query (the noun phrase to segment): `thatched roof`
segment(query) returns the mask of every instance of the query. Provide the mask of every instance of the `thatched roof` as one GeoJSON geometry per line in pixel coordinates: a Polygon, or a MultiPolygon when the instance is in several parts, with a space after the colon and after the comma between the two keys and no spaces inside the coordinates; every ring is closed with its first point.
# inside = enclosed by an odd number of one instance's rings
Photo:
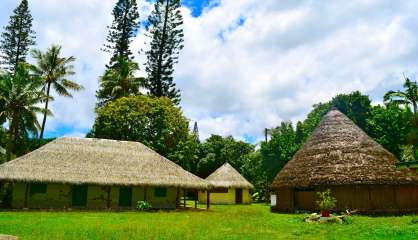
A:
{"type": "Polygon", "coordinates": [[[79,184],[151,186],[168,186],[188,188],[206,189],[208,185],[206,181],[186,171],[176,164],[158,154],[141,143],[135,142],[81,138],[59,138],[34,151],[7,163],[0,165],[0,180],[27,182],[39,182],[79,184]]]}
{"type": "Polygon", "coordinates": [[[228,163],[226,163],[220,167],[214,172],[205,179],[210,183],[210,185],[216,188],[238,188],[253,189],[254,187],[251,183],[246,180],[242,175],[228,163]]]}
{"type": "Polygon", "coordinates": [[[347,117],[338,110],[334,109],[325,115],[311,136],[305,144],[284,167],[278,174],[273,182],[272,187],[276,188],[285,187],[290,187],[303,188],[317,186],[342,185],[381,184],[418,184],[418,177],[410,171],[396,171],[396,157],[373,140],[347,117]]]}

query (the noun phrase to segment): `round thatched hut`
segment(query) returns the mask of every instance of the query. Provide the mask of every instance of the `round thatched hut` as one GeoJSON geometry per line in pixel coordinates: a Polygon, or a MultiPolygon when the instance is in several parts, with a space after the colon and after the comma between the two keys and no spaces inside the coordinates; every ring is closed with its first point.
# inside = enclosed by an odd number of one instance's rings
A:
{"type": "Polygon", "coordinates": [[[338,110],[334,109],[325,115],[312,135],[305,144],[285,166],[278,174],[273,182],[272,187],[276,192],[276,206],[271,207],[273,211],[289,212],[297,210],[319,210],[316,201],[316,192],[331,189],[332,195],[337,198],[337,210],[356,209],[360,212],[376,213],[381,212],[409,212],[418,210],[418,181],[417,172],[408,169],[396,170],[396,164],[397,160],[394,155],[389,152],[373,140],[347,117],[338,110]]]}
{"type": "MultiPolygon", "coordinates": [[[[206,191],[210,192],[210,204],[251,204],[251,196],[250,192],[254,187],[251,183],[244,178],[241,174],[228,163],[225,163],[214,172],[205,179],[211,185],[212,189],[206,191]]],[[[199,192],[198,198],[200,202],[207,202],[207,198],[208,196],[207,192],[203,190],[199,192]]]]}

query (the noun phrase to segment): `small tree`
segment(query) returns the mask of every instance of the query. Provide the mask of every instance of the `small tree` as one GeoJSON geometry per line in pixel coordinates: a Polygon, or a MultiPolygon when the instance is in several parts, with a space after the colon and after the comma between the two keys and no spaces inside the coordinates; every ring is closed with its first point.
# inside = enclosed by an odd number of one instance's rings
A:
{"type": "Polygon", "coordinates": [[[319,199],[317,202],[317,203],[321,210],[330,210],[336,206],[336,204],[337,200],[331,194],[331,190],[329,189],[325,190],[327,191],[321,192],[317,192],[317,195],[319,199]]]}

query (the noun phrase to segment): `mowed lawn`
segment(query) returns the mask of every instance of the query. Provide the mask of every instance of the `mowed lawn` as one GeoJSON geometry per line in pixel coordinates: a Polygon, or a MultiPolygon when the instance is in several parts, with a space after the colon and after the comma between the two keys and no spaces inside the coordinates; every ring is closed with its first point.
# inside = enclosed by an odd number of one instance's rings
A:
{"type": "Polygon", "coordinates": [[[113,213],[105,212],[0,212],[0,234],[8,234],[17,236],[21,239],[146,239],[219,239],[223,240],[230,239],[348,239],[418,239],[418,224],[410,224],[413,216],[393,217],[371,217],[357,216],[352,218],[352,223],[347,225],[307,223],[302,222],[303,214],[282,214],[270,213],[268,205],[254,204],[250,206],[213,206],[211,211],[155,212],[150,213],[128,212],[113,213]]]}

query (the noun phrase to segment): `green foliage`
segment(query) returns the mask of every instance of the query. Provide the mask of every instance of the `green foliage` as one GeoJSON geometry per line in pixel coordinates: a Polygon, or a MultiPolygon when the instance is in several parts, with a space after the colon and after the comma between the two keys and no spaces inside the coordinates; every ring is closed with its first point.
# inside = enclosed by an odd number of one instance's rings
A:
{"type": "Polygon", "coordinates": [[[404,145],[408,145],[408,141],[407,137],[410,132],[412,127],[410,123],[410,119],[413,114],[407,109],[403,109],[396,105],[392,104],[389,104],[385,106],[380,106],[380,105],[372,107],[367,123],[368,134],[375,140],[384,147],[395,155],[398,159],[403,160],[403,153],[404,145]]]}
{"type": "Polygon", "coordinates": [[[418,107],[418,86],[417,82],[413,82],[407,77],[405,77],[405,81],[404,85],[405,91],[391,91],[387,92],[384,96],[384,101],[387,103],[393,103],[399,105],[403,105],[407,107],[411,106],[412,104],[412,107],[414,114],[417,113],[418,107]]]}
{"type": "Polygon", "coordinates": [[[339,110],[343,113],[354,122],[358,126],[362,129],[367,132],[367,119],[369,116],[371,108],[371,101],[369,97],[360,93],[358,90],[349,94],[342,94],[338,95],[331,100],[331,105],[339,110]]]}
{"type": "MultiPolygon", "coordinates": [[[[137,95],[138,96],[125,97],[109,102],[102,107],[97,109],[97,116],[93,128],[87,137],[134,141],[140,142],[150,147],[165,157],[176,156],[175,152],[179,150],[180,143],[188,141],[188,121],[182,114],[181,110],[177,107],[167,98],[160,98],[137,95]]],[[[179,159],[171,158],[169,159],[179,163],[179,159]]]]}
{"type": "Polygon", "coordinates": [[[291,122],[282,122],[281,125],[272,130],[271,140],[267,142],[262,143],[260,151],[262,158],[262,163],[266,173],[267,180],[271,182],[277,174],[283,167],[293,156],[300,147],[296,140],[296,132],[293,127],[291,122]]]}
{"type": "Polygon", "coordinates": [[[312,133],[321,120],[324,115],[331,109],[331,104],[332,103],[328,102],[326,103],[320,103],[313,105],[313,108],[304,121],[298,124],[297,129],[297,138],[299,143],[304,143],[307,139],[312,133]]]}
{"type": "Polygon", "coordinates": [[[2,61],[0,63],[5,65],[6,68],[12,72],[15,72],[19,63],[26,61],[26,57],[30,47],[35,44],[35,33],[32,29],[32,23],[33,19],[29,10],[28,4],[28,0],[22,0],[18,7],[13,11],[13,15],[11,16],[8,24],[1,35],[0,44],[0,49],[2,61]]]}
{"type": "Polygon", "coordinates": [[[114,100],[123,97],[139,94],[140,92],[140,88],[143,84],[144,79],[142,78],[135,77],[135,73],[139,68],[138,64],[134,62],[126,57],[119,57],[114,64],[113,67],[106,70],[104,75],[100,78],[99,82],[100,86],[96,94],[99,101],[98,106],[103,106],[106,102],[114,100]]]}
{"type": "Polygon", "coordinates": [[[258,202],[265,201],[269,199],[269,192],[270,182],[268,182],[265,170],[263,164],[263,160],[260,152],[261,151],[257,150],[247,154],[243,156],[243,163],[240,169],[240,173],[249,181],[254,185],[254,194],[252,195],[253,201],[258,202]]]}
{"type": "Polygon", "coordinates": [[[151,209],[152,208],[151,204],[146,201],[138,201],[136,207],[138,211],[147,211],[151,209]]]}
{"type": "Polygon", "coordinates": [[[336,204],[337,200],[331,195],[331,190],[329,189],[325,190],[327,191],[321,192],[317,192],[317,195],[319,199],[317,202],[317,203],[321,210],[330,210],[336,206],[336,204]]]}
{"type": "Polygon", "coordinates": [[[236,141],[232,136],[224,137],[217,135],[213,135],[200,145],[200,160],[197,167],[197,173],[199,177],[205,178],[212,173],[218,168],[227,162],[236,169],[239,170],[243,164],[245,155],[250,153],[254,151],[254,146],[251,145],[242,141],[236,141]]]}
{"type": "Polygon", "coordinates": [[[109,33],[106,39],[108,43],[104,45],[104,51],[112,54],[112,56],[108,67],[111,68],[118,58],[123,57],[128,59],[132,59],[133,55],[129,47],[133,37],[135,37],[136,34],[140,25],[139,22],[139,15],[138,8],[136,0],[118,0],[113,10],[112,14],[114,18],[112,24],[109,28],[109,33]]]}
{"type": "Polygon", "coordinates": [[[43,139],[47,115],[49,109],[48,105],[50,100],[53,100],[51,92],[51,86],[59,96],[72,97],[70,90],[75,91],[79,91],[83,89],[83,87],[75,82],[71,81],[67,77],[75,74],[73,65],[72,64],[75,60],[74,56],[68,57],[60,57],[62,47],[58,45],[53,45],[44,53],[39,50],[32,50],[32,56],[36,61],[36,65],[32,66],[32,71],[37,75],[41,77],[43,82],[41,91],[45,93],[46,99],[44,109],[43,119],[40,132],[40,139],[43,139]]]}
{"type": "Polygon", "coordinates": [[[36,136],[40,127],[36,115],[38,113],[51,113],[37,106],[41,101],[46,99],[42,92],[39,92],[39,89],[42,84],[42,80],[37,76],[30,73],[27,65],[19,64],[14,75],[7,73],[0,76],[0,106],[4,106],[0,110],[0,117],[8,120],[9,124],[8,135],[7,160],[10,160],[12,153],[17,153],[17,147],[19,142],[30,134],[36,136]]]}
{"type": "Polygon", "coordinates": [[[182,27],[183,21],[180,9],[181,5],[179,0],[157,0],[154,5],[154,9],[148,19],[148,35],[151,39],[150,48],[146,53],[147,59],[146,66],[147,78],[145,82],[145,86],[148,90],[150,95],[160,97],[165,96],[171,99],[175,104],[179,104],[180,100],[180,92],[173,81],[174,66],[178,61],[178,56],[179,52],[183,47],[183,38],[184,36],[182,27]]]}

